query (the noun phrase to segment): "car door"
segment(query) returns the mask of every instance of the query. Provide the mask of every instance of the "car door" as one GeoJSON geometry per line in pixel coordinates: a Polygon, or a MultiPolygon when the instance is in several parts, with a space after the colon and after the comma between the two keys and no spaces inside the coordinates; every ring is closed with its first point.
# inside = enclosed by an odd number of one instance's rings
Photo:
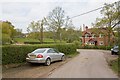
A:
{"type": "Polygon", "coordinates": [[[47,52],[48,56],[50,56],[51,60],[51,61],[55,61],[56,59],[55,54],[53,50],[54,49],[49,49],[47,52]]]}
{"type": "Polygon", "coordinates": [[[61,55],[60,55],[58,50],[54,49],[53,49],[55,53],[56,59],[57,60],[61,60],[61,55]]]}

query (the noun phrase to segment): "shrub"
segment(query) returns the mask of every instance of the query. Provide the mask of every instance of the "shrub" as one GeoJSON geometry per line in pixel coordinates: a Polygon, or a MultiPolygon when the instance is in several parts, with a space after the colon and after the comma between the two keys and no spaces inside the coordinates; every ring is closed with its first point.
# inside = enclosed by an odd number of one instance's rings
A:
{"type": "Polygon", "coordinates": [[[55,48],[59,50],[59,51],[64,53],[67,54],[71,54],[76,52],[76,46],[73,44],[43,44],[39,45],[23,45],[19,46],[17,45],[7,46],[3,46],[2,49],[2,63],[4,64],[17,63],[21,63],[27,61],[25,59],[27,54],[38,48],[55,48]]]}
{"type": "MultiPolygon", "coordinates": [[[[41,42],[24,42],[24,44],[41,44],[41,42]]],[[[43,44],[53,44],[55,42],[43,42],[43,44]]]]}
{"type": "Polygon", "coordinates": [[[2,40],[2,44],[10,44],[11,39],[9,35],[7,34],[2,34],[2,38],[1,36],[2,40]]]}
{"type": "Polygon", "coordinates": [[[74,41],[73,43],[75,44],[78,49],[81,45],[81,42],[79,41],[74,41]]]}
{"type": "Polygon", "coordinates": [[[87,45],[79,47],[79,49],[100,49],[105,50],[109,50],[113,47],[109,46],[92,46],[87,45]]]}

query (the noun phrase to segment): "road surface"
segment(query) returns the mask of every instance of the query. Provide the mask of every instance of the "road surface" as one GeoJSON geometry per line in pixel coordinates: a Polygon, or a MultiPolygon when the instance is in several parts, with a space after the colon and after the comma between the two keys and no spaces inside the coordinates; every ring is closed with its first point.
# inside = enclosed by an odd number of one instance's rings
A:
{"type": "Polygon", "coordinates": [[[62,66],[58,69],[57,69],[51,73],[48,77],[49,78],[118,78],[117,76],[109,67],[104,56],[104,53],[100,50],[87,50],[83,49],[85,50],[80,50],[79,49],[80,53],[77,57],[74,58],[70,61],[62,66]]]}

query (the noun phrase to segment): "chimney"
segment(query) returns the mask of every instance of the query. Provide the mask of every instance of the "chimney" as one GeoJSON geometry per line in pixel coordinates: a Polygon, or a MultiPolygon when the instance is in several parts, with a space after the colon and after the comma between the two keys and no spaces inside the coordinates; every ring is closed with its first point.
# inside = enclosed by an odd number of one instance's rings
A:
{"type": "Polygon", "coordinates": [[[86,31],[88,30],[88,26],[85,27],[86,31]]]}
{"type": "Polygon", "coordinates": [[[85,31],[85,24],[83,24],[83,31],[85,31]]]}

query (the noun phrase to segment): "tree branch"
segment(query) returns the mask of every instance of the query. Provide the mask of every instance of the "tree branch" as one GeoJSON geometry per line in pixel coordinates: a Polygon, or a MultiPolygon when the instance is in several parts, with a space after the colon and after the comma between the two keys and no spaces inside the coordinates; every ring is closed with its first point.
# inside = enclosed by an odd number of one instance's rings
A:
{"type": "Polygon", "coordinates": [[[112,26],[112,30],[117,24],[120,24],[120,21],[117,22],[117,23],[112,26]]]}

